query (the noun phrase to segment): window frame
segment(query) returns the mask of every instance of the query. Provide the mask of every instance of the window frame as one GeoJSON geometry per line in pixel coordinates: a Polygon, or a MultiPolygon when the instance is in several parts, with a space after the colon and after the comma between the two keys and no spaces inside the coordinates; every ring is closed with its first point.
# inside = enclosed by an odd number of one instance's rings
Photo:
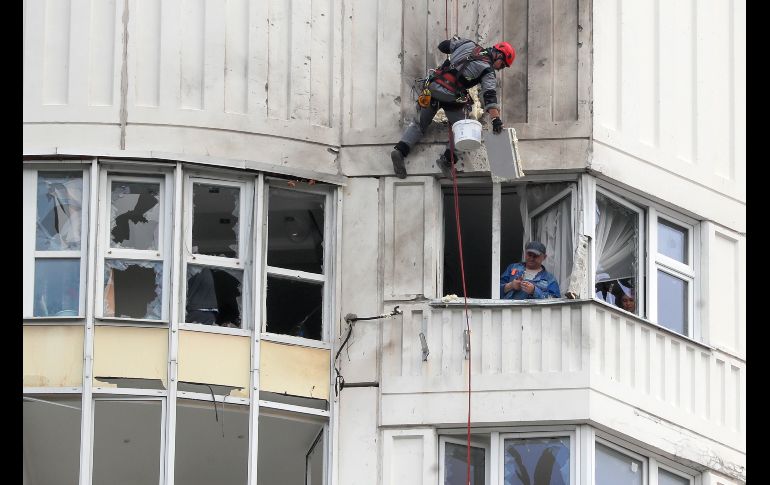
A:
{"type": "Polygon", "coordinates": [[[251,254],[255,246],[252,235],[252,222],[255,209],[255,176],[234,174],[227,172],[213,172],[187,169],[183,168],[183,197],[181,218],[183,222],[179,297],[179,328],[185,330],[203,331],[213,333],[249,336],[254,325],[251,288],[252,276],[251,254]],[[240,188],[239,200],[238,257],[234,258],[196,254],[192,252],[192,232],[194,212],[193,201],[193,189],[195,183],[240,188]],[[241,328],[230,328],[186,322],[187,270],[189,264],[217,268],[223,268],[242,271],[241,292],[241,328]]]}
{"type": "Polygon", "coordinates": [[[102,162],[100,166],[99,181],[100,189],[99,218],[97,224],[97,260],[95,265],[94,288],[94,317],[97,323],[125,322],[127,323],[169,326],[170,320],[169,302],[172,295],[170,286],[172,282],[171,251],[175,218],[174,209],[174,183],[173,172],[175,167],[165,169],[154,166],[136,166],[114,165],[102,162]],[[107,259],[116,260],[152,261],[162,263],[161,317],[156,319],[104,316],[104,292],[105,288],[104,271],[107,259]],[[113,181],[148,183],[159,183],[159,211],[158,250],[140,250],[111,247],[111,186],[113,181]]]}
{"type": "Polygon", "coordinates": [[[332,316],[334,309],[332,299],[335,295],[333,266],[335,259],[336,245],[334,240],[336,224],[336,211],[334,202],[335,188],[309,186],[284,188],[280,185],[287,185],[287,179],[269,177],[265,177],[262,201],[263,213],[262,228],[257,237],[261,238],[260,257],[262,271],[259,288],[260,321],[253,326],[259,329],[260,340],[299,345],[312,348],[331,349],[332,332],[331,327],[332,316]],[[323,273],[314,273],[271,266],[267,264],[270,208],[269,203],[271,190],[277,189],[324,196],[323,273]],[[267,323],[267,276],[322,285],[321,334],[320,340],[270,332],[266,331],[267,323]]]}
{"type": "Polygon", "coordinates": [[[23,162],[23,189],[22,194],[24,223],[22,233],[24,243],[23,248],[23,320],[32,322],[58,320],[70,321],[86,319],[86,303],[89,250],[89,227],[91,212],[91,162],[86,160],[76,160],[56,163],[48,161],[23,162]],[[40,172],[78,172],[82,173],[81,222],[80,251],[44,251],[36,249],[37,221],[37,186],[40,172]],[[55,260],[72,259],[79,259],[79,267],[78,314],[73,316],[34,316],[34,301],[35,271],[37,259],[51,259],[55,260]]]}
{"type": "MultiPolygon", "coordinates": [[[[571,214],[573,249],[576,244],[580,225],[578,215],[581,207],[582,187],[583,180],[576,174],[565,174],[561,175],[544,174],[528,176],[526,181],[510,182],[504,183],[478,178],[467,178],[458,181],[458,187],[487,187],[491,188],[492,231],[490,256],[491,260],[491,292],[496,295],[499,290],[501,272],[506,268],[500,262],[502,231],[501,227],[502,215],[502,190],[514,188],[521,200],[521,204],[527,215],[522,219],[523,231],[522,248],[528,241],[531,235],[531,220],[533,216],[527,204],[527,189],[530,185],[554,183],[562,183],[570,185],[536,208],[542,211],[547,209],[549,205],[563,198],[570,190],[572,207],[571,214]]],[[[439,257],[439,266],[437,270],[437,285],[439,293],[444,294],[444,263],[446,239],[444,228],[446,217],[455,217],[452,210],[448,215],[443,212],[443,200],[439,205],[439,213],[438,218],[440,230],[441,251],[439,257]]],[[[451,182],[441,181],[439,193],[443,199],[443,188],[452,186],[451,182]]],[[[475,300],[506,301],[512,301],[502,299],[498,297],[479,298],[475,300]]],[[[568,289],[559,287],[563,296],[557,300],[565,299],[564,294],[568,289]]],[[[524,302],[529,300],[520,300],[524,302]]]]}
{"type": "Polygon", "coordinates": [[[498,438],[499,442],[498,447],[498,455],[496,462],[499,480],[502,482],[505,476],[505,468],[504,443],[506,439],[519,439],[538,438],[561,437],[567,436],[569,438],[570,456],[569,462],[570,466],[570,481],[569,485],[579,485],[578,475],[580,472],[578,449],[578,430],[574,427],[561,430],[542,431],[501,432],[498,438]]]}
{"type": "MultiPolygon", "coordinates": [[[[443,485],[445,482],[445,447],[446,443],[450,443],[465,446],[467,445],[467,439],[463,439],[455,438],[450,435],[439,435],[439,445],[438,449],[439,453],[439,485],[443,485]]],[[[489,445],[476,441],[471,440],[471,447],[480,448],[484,450],[485,468],[485,485],[491,485],[491,470],[492,466],[491,459],[491,441],[492,437],[490,435],[490,443],[489,445]]]]}
{"type": "MultiPolygon", "coordinates": [[[[533,228],[534,219],[547,212],[555,206],[562,202],[562,200],[568,197],[570,198],[570,224],[572,229],[570,232],[572,247],[573,266],[574,264],[574,254],[577,244],[577,220],[576,216],[578,199],[577,195],[578,189],[576,185],[569,186],[535,208],[531,210],[527,206],[527,220],[525,223],[525,240],[532,240],[533,228]]],[[[566,258],[562,264],[560,271],[565,271],[564,275],[567,282],[568,283],[572,268],[568,268],[564,265],[566,258]]],[[[569,289],[562,286],[561,282],[557,279],[562,296],[569,289]]],[[[554,274],[553,267],[550,273],[554,274]]],[[[526,189],[524,193],[526,198],[526,189]]],[[[500,275],[498,271],[498,280],[500,275]]]]}
{"type": "MultiPolygon", "coordinates": [[[[638,315],[628,312],[617,306],[611,306],[617,310],[644,320],[674,334],[700,342],[702,337],[701,313],[694,301],[700,296],[702,284],[701,275],[700,221],[655,202],[602,179],[596,178],[589,212],[593,214],[596,208],[596,192],[606,196],[630,209],[641,212],[639,236],[640,252],[638,265],[643,284],[638,285],[643,291],[637,290],[637,308],[643,309],[638,315]],[[687,332],[682,334],[659,323],[657,312],[657,269],[688,282],[687,323],[687,332]],[[664,255],[659,254],[657,250],[657,229],[658,219],[662,219],[688,230],[687,247],[689,261],[686,265],[664,255]]],[[[591,216],[592,226],[586,232],[591,235],[590,254],[589,288],[592,300],[610,305],[595,296],[596,275],[595,270],[595,221],[591,216]]]]}

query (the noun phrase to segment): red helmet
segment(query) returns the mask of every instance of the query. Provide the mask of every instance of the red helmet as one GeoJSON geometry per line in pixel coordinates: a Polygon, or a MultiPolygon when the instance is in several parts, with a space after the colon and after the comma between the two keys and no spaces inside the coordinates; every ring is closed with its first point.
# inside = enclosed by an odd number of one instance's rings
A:
{"type": "Polygon", "coordinates": [[[502,53],[506,67],[510,67],[515,59],[515,51],[513,47],[507,42],[501,42],[492,46],[498,51],[502,53]]]}

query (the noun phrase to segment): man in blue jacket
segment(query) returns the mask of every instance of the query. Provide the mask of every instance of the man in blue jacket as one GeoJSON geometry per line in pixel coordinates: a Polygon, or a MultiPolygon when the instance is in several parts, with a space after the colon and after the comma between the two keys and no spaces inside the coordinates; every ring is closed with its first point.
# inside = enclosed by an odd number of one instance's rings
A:
{"type": "Polygon", "coordinates": [[[525,261],[509,265],[500,277],[500,293],[502,299],[534,299],[557,298],[561,297],[559,286],[554,276],[543,267],[542,263],[546,257],[546,248],[540,241],[531,241],[525,245],[525,261]]]}

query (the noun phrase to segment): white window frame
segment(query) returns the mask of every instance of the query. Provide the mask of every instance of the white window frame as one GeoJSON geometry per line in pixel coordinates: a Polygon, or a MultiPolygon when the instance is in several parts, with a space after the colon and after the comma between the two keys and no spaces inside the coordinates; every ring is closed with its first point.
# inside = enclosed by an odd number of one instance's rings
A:
{"type": "Polygon", "coordinates": [[[306,187],[296,187],[289,189],[280,186],[286,184],[286,179],[266,179],[265,184],[264,197],[262,201],[263,207],[263,229],[259,235],[262,239],[260,260],[264,269],[261,279],[259,302],[262,317],[259,323],[260,335],[261,340],[292,344],[316,348],[331,349],[331,334],[330,325],[333,308],[332,300],[335,290],[332,277],[333,273],[332,267],[335,251],[334,232],[332,228],[336,227],[334,204],[334,191],[326,188],[306,187]],[[267,265],[269,220],[270,206],[269,208],[270,191],[278,189],[324,196],[324,237],[323,242],[324,252],[323,273],[319,274],[267,265]],[[322,291],[321,340],[267,332],[267,311],[266,307],[267,283],[268,276],[291,280],[322,284],[322,291]]]}
{"type": "MultiPolygon", "coordinates": [[[[697,270],[696,256],[699,260],[699,251],[696,255],[696,248],[699,248],[699,231],[695,230],[696,222],[667,210],[663,208],[649,207],[649,241],[650,249],[649,274],[655,276],[648,279],[651,292],[657,296],[657,269],[687,283],[687,303],[686,308],[687,326],[686,333],[682,334],[693,339],[696,334],[694,330],[696,314],[696,306],[694,302],[696,295],[697,270]],[[687,244],[686,248],[687,264],[677,261],[658,252],[657,245],[657,236],[658,224],[660,219],[667,221],[684,229],[687,233],[687,244]]],[[[649,313],[650,320],[658,322],[658,305],[657,298],[650,298],[649,313]]]]}
{"type": "Polygon", "coordinates": [[[95,418],[96,401],[115,401],[119,402],[136,401],[160,401],[161,407],[161,422],[158,431],[160,435],[159,483],[161,485],[166,483],[165,469],[166,465],[166,452],[167,402],[165,397],[158,397],[135,395],[95,395],[92,397],[90,421],[91,421],[91,435],[88,441],[89,446],[88,461],[88,476],[89,484],[93,477],[93,466],[95,418]]]}
{"type": "Polygon", "coordinates": [[[154,167],[131,168],[122,166],[116,167],[105,164],[100,171],[100,192],[101,198],[99,210],[101,215],[99,219],[97,239],[98,253],[95,278],[95,318],[104,321],[130,322],[142,324],[169,324],[169,300],[172,268],[170,262],[172,235],[172,228],[174,221],[173,206],[173,175],[171,170],[159,170],[154,167]],[[161,319],[144,319],[104,316],[104,271],[106,259],[161,262],[162,269],[161,319]],[[159,200],[160,204],[159,217],[158,250],[141,250],[117,248],[110,248],[111,218],[111,185],[113,181],[149,183],[160,183],[159,200]]]}
{"type": "Polygon", "coordinates": [[[496,461],[498,479],[502,482],[504,476],[504,443],[505,439],[523,439],[534,438],[569,437],[570,455],[570,485],[577,485],[579,482],[577,477],[580,472],[578,449],[578,433],[575,428],[563,429],[565,430],[551,431],[526,432],[500,433],[499,437],[498,454],[496,461]]]}
{"type": "Polygon", "coordinates": [[[254,177],[232,176],[228,177],[221,174],[193,173],[187,172],[184,179],[184,188],[183,219],[184,223],[182,251],[182,270],[180,276],[179,327],[182,329],[234,335],[250,335],[253,324],[253,313],[251,309],[251,273],[249,261],[253,245],[251,236],[252,218],[252,208],[254,204],[254,177]],[[193,187],[195,183],[235,188],[240,189],[239,202],[238,257],[234,258],[197,254],[192,253],[192,230],[194,210],[193,203],[193,187]],[[239,270],[243,273],[241,285],[241,328],[226,328],[185,322],[187,290],[187,268],[189,264],[220,268],[239,270]]]}
{"type": "Polygon", "coordinates": [[[701,475],[698,470],[691,469],[662,457],[636,445],[609,434],[596,428],[591,428],[594,437],[590,441],[593,448],[589,456],[593,456],[592,474],[589,483],[595,485],[595,471],[596,467],[595,448],[596,442],[613,449],[629,457],[642,461],[644,475],[642,485],[658,485],[658,469],[663,469],[680,477],[688,479],[691,485],[702,485],[701,475]]]}
{"type": "MultiPolygon", "coordinates": [[[[617,309],[641,318],[647,318],[646,305],[649,300],[647,296],[649,284],[649,270],[647,266],[646,231],[645,227],[647,218],[645,208],[620,196],[597,184],[595,192],[636,213],[638,226],[637,245],[639,252],[637,256],[636,295],[636,303],[639,314],[628,312],[618,306],[617,309]]],[[[590,230],[592,235],[591,242],[591,258],[589,291],[591,291],[591,298],[598,301],[602,301],[595,296],[596,274],[595,266],[596,262],[595,233],[595,226],[599,221],[594,219],[594,225],[590,230]]],[[[597,204],[595,195],[590,210],[594,215],[597,204]]]]}
{"type": "MultiPolygon", "coordinates": [[[[597,192],[630,209],[641,213],[639,236],[640,252],[638,266],[640,270],[638,286],[644,291],[637,290],[637,308],[642,309],[637,316],[667,331],[700,341],[702,334],[699,309],[695,302],[701,291],[701,258],[699,221],[603,180],[596,179],[596,186],[589,210],[595,212],[597,192]],[[681,334],[658,323],[657,309],[657,269],[688,282],[687,317],[688,321],[686,334],[681,334]],[[688,230],[687,244],[688,264],[681,263],[657,252],[657,229],[658,219],[663,219],[688,230]]],[[[590,227],[591,240],[590,247],[591,259],[589,287],[594,301],[602,301],[595,297],[595,227],[590,227]]],[[[631,314],[619,307],[613,306],[619,311],[631,314]]]]}
{"type": "MultiPolygon", "coordinates": [[[[439,484],[442,485],[445,483],[445,447],[446,443],[450,443],[465,446],[467,446],[467,439],[454,438],[446,435],[441,435],[439,438],[439,484]]],[[[491,485],[491,460],[493,459],[491,453],[491,446],[477,441],[471,440],[471,447],[483,449],[484,450],[485,472],[485,485],[491,485]]]]}
{"type": "Polygon", "coordinates": [[[89,242],[88,235],[90,219],[90,162],[79,160],[65,164],[46,162],[25,163],[23,170],[23,267],[23,319],[32,321],[53,320],[81,320],[85,318],[86,308],[87,268],[89,242]],[[81,204],[81,238],[79,251],[37,251],[36,246],[37,216],[37,189],[38,177],[40,172],[81,172],[83,177],[83,188],[81,204]],[[78,304],[78,314],[74,316],[34,316],[34,291],[36,259],[74,259],[79,259],[80,265],[78,304]]]}
{"type": "MultiPolygon", "coordinates": [[[[547,210],[549,202],[554,202],[565,196],[567,192],[571,191],[572,212],[571,217],[573,245],[573,252],[576,245],[578,229],[576,216],[580,201],[578,196],[582,181],[575,175],[538,175],[529,177],[526,183],[519,183],[505,184],[505,188],[515,188],[524,206],[527,217],[522,221],[523,227],[523,246],[529,240],[531,233],[531,219],[537,213],[529,211],[526,200],[526,189],[531,184],[563,183],[571,185],[535,209],[542,211],[547,210]]],[[[485,180],[468,179],[461,182],[457,187],[471,187],[475,186],[490,187],[492,198],[491,208],[492,212],[491,265],[491,291],[493,296],[484,299],[500,301],[499,293],[500,277],[504,267],[501,267],[500,258],[502,207],[502,183],[485,180]]],[[[453,208],[448,215],[443,212],[443,201],[439,206],[441,213],[438,220],[441,228],[440,237],[442,248],[440,256],[440,267],[438,271],[438,287],[443,294],[444,256],[445,252],[442,245],[446,243],[446,236],[443,229],[446,217],[454,217],[453,208]]],[[[441,189],[452,184],[446,182],[441,184],[441,189]]],[[[566,290],[560,287],[563,299],[566,290]]],[[[443,200],[443,190],[440,194],[443,200]]]]}

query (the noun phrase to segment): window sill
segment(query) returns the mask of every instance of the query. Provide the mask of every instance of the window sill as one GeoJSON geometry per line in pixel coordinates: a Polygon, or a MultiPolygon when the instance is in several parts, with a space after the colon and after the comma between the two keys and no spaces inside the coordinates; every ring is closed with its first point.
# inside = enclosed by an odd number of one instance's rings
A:
{"type": "Polygon", "coordinates": [[[201,324],[187,323],[180,323],[179,328],[180,330],[227,335],[244,336],[249,337],[251,333],[250,329],[245,329],[201,324]]]}
{"type": "Polygon", "coordinates": [[[68,317],[60,316],[47,316],[45,317],[23,317],[23,324],[38,325],[58,325],[63,324],[65,325],[84,324],[85,316],[72,316],[68,317]]]}
{"type": "Polygon", "coordinates": [[[95,325],[114,326],[150,327],[161,327],[168,328],[168,321],[164,320],[142,319],[121,318],[105,317],[95,317],[95,325]]]}
{"type": "Polygon", "coordinates": [[[285,344],[328,350],[331,350],[331,345],[327,342],[299,337],[287,335],[264,332],[260,334],[260,339],[266,341],[285,344]]]}

